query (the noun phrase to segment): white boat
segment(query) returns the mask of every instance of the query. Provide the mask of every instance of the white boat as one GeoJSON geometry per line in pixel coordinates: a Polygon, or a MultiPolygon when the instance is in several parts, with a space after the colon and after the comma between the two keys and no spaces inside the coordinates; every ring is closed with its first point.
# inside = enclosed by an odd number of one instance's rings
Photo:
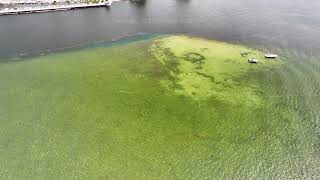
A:
{"type": "Polygon", "coordinates": [[[266,55],[265,53],[265,58],[277,58],[278,56],[279,55],[268,53],[266,55]]]}
{"type": "Polygon", "coordinates": [[[108,8],[109,7],[112,5],[112,0],[107,0],[109,1],[105,2],[105,4],[108,8]]]}
{"type": "Polygon", "coordinates": [[[258,60],[255,58],[251,58],[247,60],[249,61],[247,62],[252,63],[258,63],[258,60]]]}

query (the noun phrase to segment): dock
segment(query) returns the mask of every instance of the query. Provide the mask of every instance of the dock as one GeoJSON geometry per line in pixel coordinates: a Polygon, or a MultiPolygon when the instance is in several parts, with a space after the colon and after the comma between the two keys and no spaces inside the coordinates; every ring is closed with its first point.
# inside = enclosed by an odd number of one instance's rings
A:
{"type": "Polygon", "coordinates": [[[81,3],[66,5],[51,5],[43,7],[28,7],[17,9],[9,9],[0,11],[0,16],[7,15],[25,14],[36,13],[40,13],[56,11],[62,11],[76,9],[88,8],[103,7],[107,7],[111,6],[112,1],[105,1],[107,2],[97,3],[91,3],[93,4],[85,3],[81,3]]]}

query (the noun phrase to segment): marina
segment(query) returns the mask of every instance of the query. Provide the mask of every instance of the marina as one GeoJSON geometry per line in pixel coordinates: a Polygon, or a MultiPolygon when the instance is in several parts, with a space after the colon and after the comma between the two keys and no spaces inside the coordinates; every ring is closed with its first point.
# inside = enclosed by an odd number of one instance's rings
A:
{"type": "Polygon", "coordinates": [[[56,11],[62,11],[76,9],[89,8],[106,7],[110,7],[112,3],[112,1],[104,1],[106,2],[94,3],[81,3],[73,4],[65,5],[67,4],[61,5],[51,5],[43,7],[27,7],[19,9],[15,8],[16,9],[8,9],[0,10],[0,16],[7,15],[25,14],[34,13],[40,13],[56,11]]]}

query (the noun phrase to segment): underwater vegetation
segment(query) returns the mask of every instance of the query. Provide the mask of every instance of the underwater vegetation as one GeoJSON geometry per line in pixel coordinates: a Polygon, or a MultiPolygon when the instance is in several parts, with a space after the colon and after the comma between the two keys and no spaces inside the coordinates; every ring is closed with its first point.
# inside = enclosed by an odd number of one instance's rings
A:
{"type": "MultiPolygon", "coordinates": [[[[287,97],[296,94],[294,80],[286,75],[286,60],[267,60],[261,51],[242,46],[181,35],[169,35],[141,39],[118,44],[77,49],[0,64],[0,161],[0,179],[226,179],[303,178],[319,176],[319,140],[315,134],[319,131],[316,122],[311,127],[302,121],[296,106],[303,103],[299,101],[291,102],[287,97]],[[257,64],[251,64],[246,61],[251,57],[256,57],[261,61],[257,64]]],[[[319,108],[315,97],[312,112],[319,108]]]]}

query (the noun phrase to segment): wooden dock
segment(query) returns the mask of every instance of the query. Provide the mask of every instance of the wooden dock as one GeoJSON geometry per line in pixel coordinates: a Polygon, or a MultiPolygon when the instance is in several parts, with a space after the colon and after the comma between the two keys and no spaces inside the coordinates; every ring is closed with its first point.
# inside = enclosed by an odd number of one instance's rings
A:
{"type": "Polygon", "coordinates": [[[10,15],[23,14],[36,13],[40,13],[56,11],[60,11],[76,9],[88,8],[101,7],[108,7],[111,5],[112,1],[105,1],[107,2],[90,4],[86,3],[77,4],[63,5],[52,5],[44,7],[28,7],[19,9],[15,9],[5,10],[0,11],[0,16],[3,15],[10,15]]]}

